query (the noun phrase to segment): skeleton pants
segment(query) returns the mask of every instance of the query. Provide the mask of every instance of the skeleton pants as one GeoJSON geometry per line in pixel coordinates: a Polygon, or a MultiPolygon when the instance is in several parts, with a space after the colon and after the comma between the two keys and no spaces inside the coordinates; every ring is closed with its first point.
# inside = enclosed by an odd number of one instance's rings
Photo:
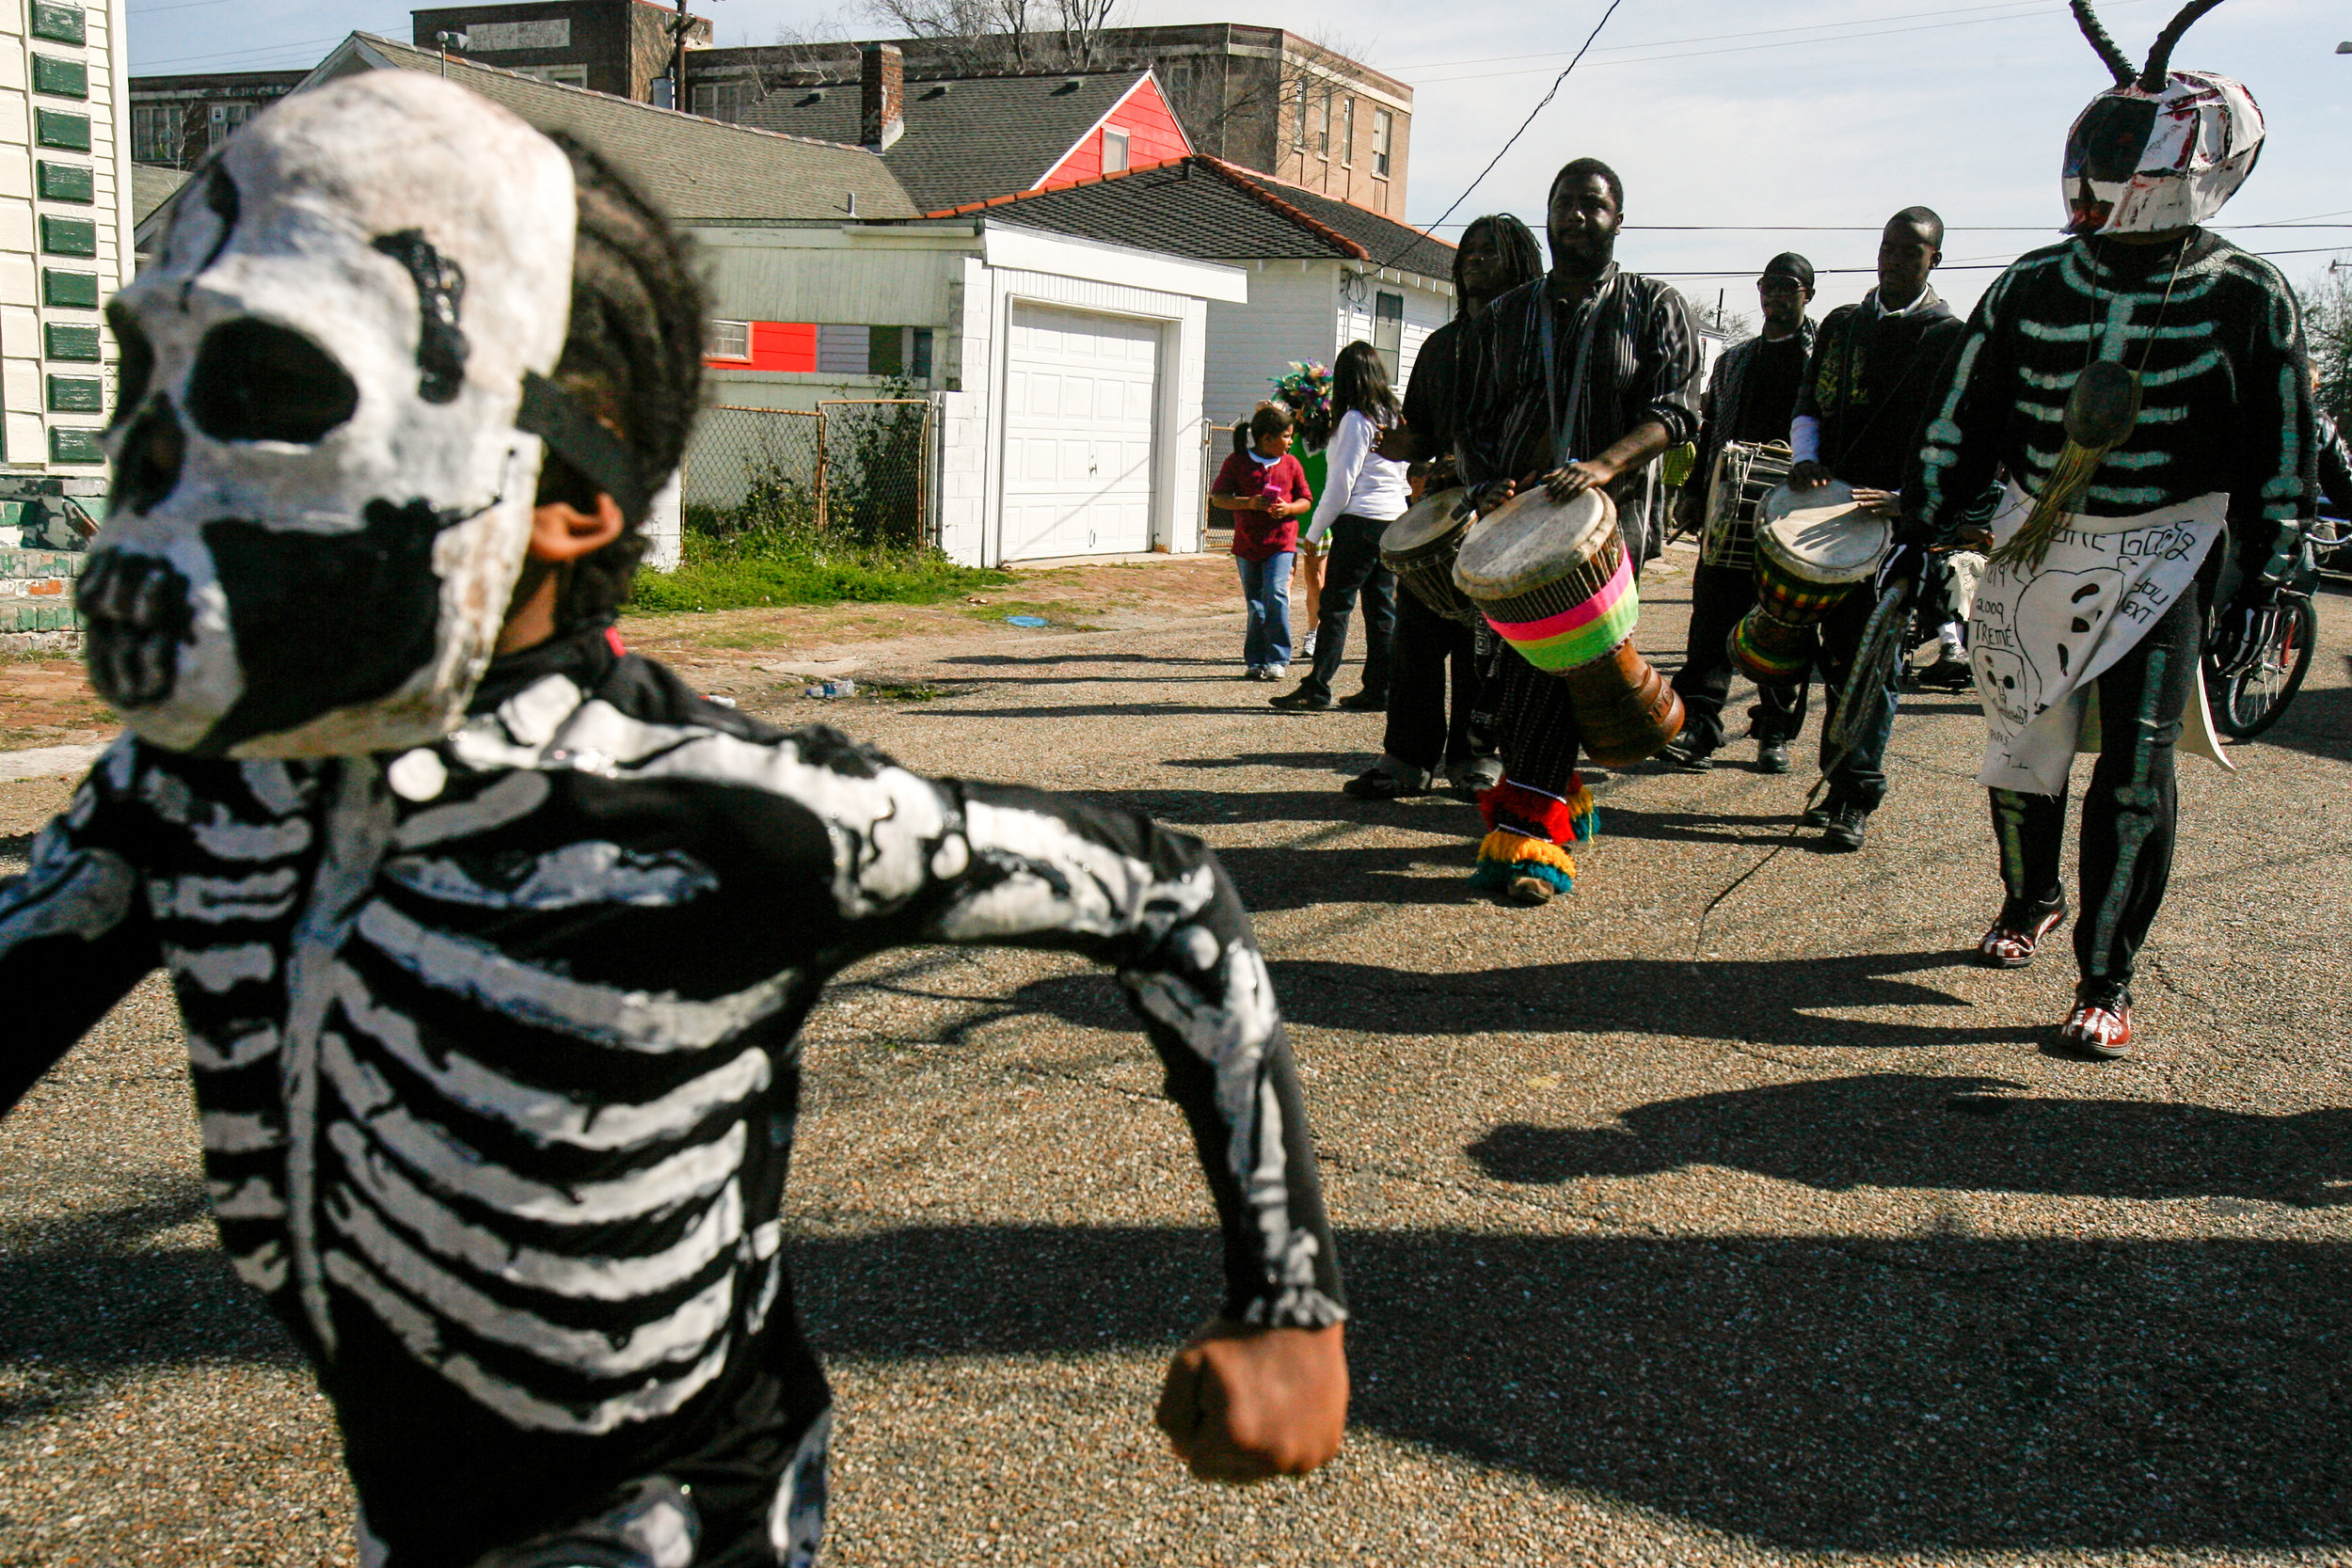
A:
{"type": "MultiPolygon", "coordinates": [[[[2079,901],[2074,928],[2082,1000],[2107,1003],[2128,1000],[2136,959],[2168,885],[2177,829],[2175,751],[2185,705],[2193,699],[2203,622],[2195,595],[2185,595],[2134,648],[2098,678],[2101,749],[2083,806],[2079,901]]],[[[2055,903],[2059,896],[2059,860],[2066,805],[2064,797],[1993,789],[1991,806],[2005,887],[2012,905],[2055,903]]]]}

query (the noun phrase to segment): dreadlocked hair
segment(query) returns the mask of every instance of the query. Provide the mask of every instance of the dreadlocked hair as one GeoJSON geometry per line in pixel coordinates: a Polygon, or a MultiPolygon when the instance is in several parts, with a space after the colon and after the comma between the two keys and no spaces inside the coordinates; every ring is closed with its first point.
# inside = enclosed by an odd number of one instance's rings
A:
{"type": "MultiPolygon", "coordinates": [[[[677,468],[698,409],[703,364],[705,303],[685,243],[629,181],[596,151],[560,132],[554,135],[572,165],[578,196],[571,300],[565,343],[551,377],[623,439],[650,488],[677,468]]],[[[643,515],[628,517],[623,535],[563,572],[555,616],[559,631],[610,620],[626,598],[646,546],[643,515]]],[[[549,452],[542,468],[535,503],[564,502],[593,513],[600,489],[566,461],[549,452]]]]}
{"type": "Polygon", "coordinates": [[[1469,246],[1474,234],[1489,234],[1502,265],[1496,294],[1543,277],[1546,269],[1542,251],[1534,235],[1523,222],[1510,214],[1492,214],[1476,218],[1465,228],[1456,253],[1454,267],[1457,317],[1469,314],[1469,302],[1462,287],[1460,252],[1469,246]]]}

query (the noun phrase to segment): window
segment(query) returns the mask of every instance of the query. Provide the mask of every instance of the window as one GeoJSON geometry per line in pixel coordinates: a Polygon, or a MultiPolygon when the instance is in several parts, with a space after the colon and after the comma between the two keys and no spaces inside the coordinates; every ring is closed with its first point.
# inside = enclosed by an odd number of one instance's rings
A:
{"type": "Polygon", "coordinates": [[[708,325],[706,353],[707,358],[747,361],[752,358],[751,341],[751,324],[747,321],[713,320],[708,325]]]}
{"type": "Polygon", "coordinates": [[[587,85],[587,68],[583,65],[550,65],[547,66],[517,66],[505,68],[515,71],[516,74],[529,76],[550,83],[585,88],[587,85]]]}
{"type": "Polygon", "coordinates": [[[1374,172],[1376,177],[1386,178],[1390,177],[1393,127],[1393,117],[1390,111],[1383,109],[1375,109],[1373,120],[1373,153],[1374,172]]]}
{"type": "Polygon", "coordinates": [[[1104,173],[1108,174],[1125,171],[1129,166],[1129,133],[1124,130],[1106,128],[1103,134],[1102,169],[1104,173]]]}
{"type": "Polygon", "coordinates": [[[228,103],[209,105],[207,119],[207,148],[216,148],[226,141],[239,129],[260,112],[262,105],[254,103],[228,103]]]}
{"type": "Polygon", "coordinates": [[[183,159],[184,109],[179,103],[132,104],[133,161],[179,167],[183,159]]]}
{"type": "Polygon", "coordinates": [[[1343,108],[1341,159],[1343,165],[1352,165],[1355,148],[1356,101],[1351,95],[1343,101],[1343,108]]]}
{"type": "Polygon", "coordinates": [[[1382,360],[1392,385],[1401,381],[1401,356],[1404,299],[1402,294],[1381,292],[1375,293],[1373,345],[1382,360]]]}
{"type": "Polygon", "coordinates": [[[913,346],[909,373],[911,378],[919,383],[929,383],[933,372],[933,356],[934,329],[918,327],[912,329],[913,346]]]}
{"type": "Polygon", "coordinates": [[[1292,146],[1302,152],[1307,145],[1309,100],[1309,84],[1303,77],[1295,83],[1292,146]]]}
{"type": "Polygon", "coordinates": [[[732,122],[740,122],[749,109],[757,102],[757,83],[747,79],[738,78],[729,80],[705,81],[692,85],[694,112],[706,118],[732,122]]]}
{"type": "Polygon", "coordinates": [[[1329,94],[1322,95],[1319,106],[1319,127],[1317,136],[1317,154],[1327,159],[1330,151],[1331,131],[1331,103],[1329,94]]]}

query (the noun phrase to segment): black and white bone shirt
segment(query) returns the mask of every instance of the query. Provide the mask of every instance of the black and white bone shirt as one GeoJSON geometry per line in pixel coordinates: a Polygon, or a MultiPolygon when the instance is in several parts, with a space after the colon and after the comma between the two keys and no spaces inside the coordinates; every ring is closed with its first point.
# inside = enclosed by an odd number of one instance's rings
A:
{"type": "Polygon", "coordinates": [[[123,737],[36,844],[29,874],[0,887],[0,981],[42,1003],[0,1049],[0,1108],[8,1105],[150,968],[169,968],[185,1024],[212,1197],[226,1251],[306,1346],[338,1411],[363,1510],[393,1566],[469,1560],[485,1544],[547,1528],[648,1473],[688,1483],[705,1513],[771,1520],[779,1560],[812,1499],[783,1495],[825,1428],[826,1385],[790,1311],[777,1219],[799,1094],[795,1035],[830,974],[898,943],[988,942],[1072,950],[1118,968],[1195,1133],[1225,1238],[1226,1312],[1255,1324],[1323,1326],[1345,1315],[1299,1094],[1265,968],[1232,887],[1203,846],[1136,815],[1014,788],[926,780],[824,728],[785,734],[696,698],[669,673],[591,632],[497,661],[462,730],[437,746],[396,755],[305,764],[199,760],[123,737]]]}

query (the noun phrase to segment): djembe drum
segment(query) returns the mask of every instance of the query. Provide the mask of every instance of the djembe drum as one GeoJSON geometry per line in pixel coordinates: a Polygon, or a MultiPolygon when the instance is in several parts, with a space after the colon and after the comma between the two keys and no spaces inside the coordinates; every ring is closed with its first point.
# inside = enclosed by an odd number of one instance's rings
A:
{"type": "Polygon", "coordinates": [[[1599,764],[1622,767],[1655,754],[1678,735],[1684,717],[1680,699],[1631,644],[1640,607],[1630,561],[1625,554],[1613,503],[1606,492],[1596,488],[1557,503],[1539,486],[1514,498],[1471,526],[1454,567],[1454,582],[1475,605],[1486,623],[1529,663],[1569,683],[1583,749],[1599,764]]]}
{"type": "Polygon", "coordinates": [[[1781,442],[1756,443],[1729,441],[1717,451],[1710,474],[1700,546],[1702,564],[1747,569],[1753,566],[1755,530],[1765,498],[1784,483],[1794,459],[1790,448],[1781,442]]]}
{"type": "Polygon", "coordinates": [[[1872,577],[1892,540],[1892,522],[1872,509],[1855,505],[1851,487],[1834,479],[1822,487],[1797,492],[1783,485],[1767,497],[1756,533],[1755,563],[1757,601],[1728,636],[1727,650],[1734,664],[1758,683],[1785,684],[1803,679],[1813,657],[1820,622],[1872,577]]]}
{"type": "Polygon", "coordinates": [[[1468,506],[1469,491],[1454,487],[1422,499],[1385,528],[1379,546],[1382,562],[1413,595],[1439,616],[1475,626],[1480,616],[1475,606],[1454,584],[1452,572],[1464,537],[1478,515],[1468,506]]]}

